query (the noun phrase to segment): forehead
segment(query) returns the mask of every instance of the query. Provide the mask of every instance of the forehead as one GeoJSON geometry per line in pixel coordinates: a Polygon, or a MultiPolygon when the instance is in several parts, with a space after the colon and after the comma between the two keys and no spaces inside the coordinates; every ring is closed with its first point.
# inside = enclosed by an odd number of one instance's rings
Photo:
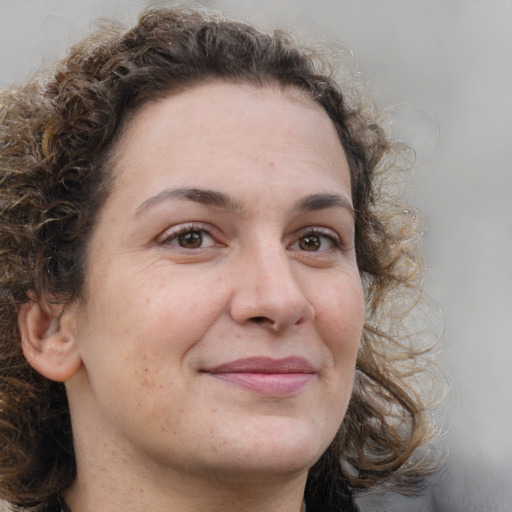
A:
{"type": "Polygon", "coordinates": [[[349,187],[350,178],[344,152],[334,125],[323,108],[304,93],[294,88],[261,87],[245,84],[215,82],[196,86],[189,90],[154,101],[143,107],[127,124],[112,159],[114,174],[122,179],[135,172],[139,175],[139,180],[144,181],[143,176],[158,175],[164,181],[169,179],[171,174],[174,180],[188,182],[195,179],[215,185],[224,180],[237,180],[238,171],[246,171],[249,166],[258,172],[262,166],[285,170],[289,178],[305,179],[313,177],[321,181],[328,178],[349,187]]]}

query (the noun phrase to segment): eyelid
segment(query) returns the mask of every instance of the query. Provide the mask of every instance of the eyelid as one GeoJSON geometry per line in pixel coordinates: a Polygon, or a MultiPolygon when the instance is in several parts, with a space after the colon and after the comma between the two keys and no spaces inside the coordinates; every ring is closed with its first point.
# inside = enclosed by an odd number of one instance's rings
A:
{"type": "Polygon", "coordinates": [[[345,247],[342,237],[334,230],[330,228],[323,227],[317,226],[313,226],[305,228],[298,231],[295,236],[295,241],[290,245],[294,245],[302,237],[307,235],[322,236],[328,238],[333,244],[336,248],[341,249],[345,247]]]}
{"type": "MultiPolygon", "coordinates": [[[[208,246],[199,248],[196,250],[205,249],[217,245],[222,245],[218,240],[218,236],[214,235],[215,229],[210,225],[202,222],[192,221],[179,224],[166,229],[162,234],[158,236],[157,241],[158,245],[175,245],[168,242],[176,238],[180,235],[192,231],[200,231],[205,232],[214,240],[215,244],[208,246]]],[[[194,249],[188,249],[182,248],[176,244],[177,247],[185,251],[190,251],[194,249]]]]}

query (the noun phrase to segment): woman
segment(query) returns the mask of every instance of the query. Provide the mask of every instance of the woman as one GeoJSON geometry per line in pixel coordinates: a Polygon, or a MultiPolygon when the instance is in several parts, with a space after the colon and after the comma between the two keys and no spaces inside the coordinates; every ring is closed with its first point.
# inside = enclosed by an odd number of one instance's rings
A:
{"type": "Polygon", "coordinates": [[[386,181],[397,164],[400,147],[391,143],[377,123],[370,104],[358,91],[340,90],[318,57],[280,32],[265,35],[248,25],[184,9],[146,11],[132,30],[104,29],[73,49],[52,75],[2,93],[1,192],[2,343],[1,360],[1,497],[25,510],[163,510],[356,511],[351,493],[387,483],[405,491],[431,470],[424,457],[412,457],[431,436],[428,411],[411,380],[425,370],[404,332],[407,315],[419,300],[421,262],[415,242],[418,223],[413,211],[397,201],[386,181]]]}

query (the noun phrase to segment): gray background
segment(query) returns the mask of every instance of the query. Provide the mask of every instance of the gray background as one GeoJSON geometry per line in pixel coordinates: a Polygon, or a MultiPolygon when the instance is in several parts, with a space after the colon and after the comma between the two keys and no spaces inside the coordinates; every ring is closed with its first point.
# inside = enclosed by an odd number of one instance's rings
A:
{"type": "MultiPolygon", "coordinates": [[[[441,349],[454,380],[455,394],[445,406],[448,431],[444,441],[451,454],[451,463],[423,498],[400,499],[378,496],[362,500],[366,510],[512,511],[512,337],[511,333],[512,287],[511,253],[512,231],[512,127],[512,0],[296,0],[211,0],[202,3],[260,25],[282,27],[304,34],[307,38],[332,40],[353,50],[358,67],[373,91],[380,107],[390,109],[397,134],[417,146],[418,159],[411,199],[424,213],[427,272],[426,289],[440,304],[445,316],[445,332],[441,349]]],[[[112,16],[128,21],[149,2],[112,0],[0,0],[0,87],[25,80],[42,65],[50,65],[72,43],[88,33],[97,17],[112,16]]]]}

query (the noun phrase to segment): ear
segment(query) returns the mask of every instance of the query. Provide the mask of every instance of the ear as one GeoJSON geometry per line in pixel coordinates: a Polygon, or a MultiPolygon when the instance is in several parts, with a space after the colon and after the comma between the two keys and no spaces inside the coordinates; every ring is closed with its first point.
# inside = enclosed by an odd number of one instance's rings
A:
{"type": "Polygon", "coordinates": [[[38,300],[31,300],[19,307],[18,316],[18,324],[21,336],[22,349],[25,357],[31,366],[41,374],[51,380],[62,382],[67,381],[77,373],[82,363],[79,351],[73,336],[73,332],[69,324],[66,305],[43,304],[38,300]]]}

